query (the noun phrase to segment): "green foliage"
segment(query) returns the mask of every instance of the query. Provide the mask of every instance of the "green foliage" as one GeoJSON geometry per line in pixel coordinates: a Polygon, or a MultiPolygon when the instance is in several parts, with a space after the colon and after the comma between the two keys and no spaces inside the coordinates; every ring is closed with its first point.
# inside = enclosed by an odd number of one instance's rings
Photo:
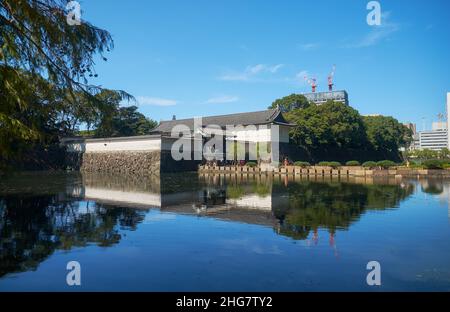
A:
{"type": "Polygon", "coordinates": [[[396,163],[392,161],[388,160],[382,160],[384,161],[380,161],[375,164],[379,167],[380,167],[384,169],[388,169],[388,168],[396,166],[396,163]]]}
{"type": "Polygon", "coordinates": [[[364,162],[362,165],[363,167],[368,168],[373,168],[377,166],[377,163],[373,161],[366,161],[368,162],[364,162]]]}
{"type": "Polygon", "coordinates": [[[320,146],[324,147],[359,148],[365,146],[365,130],[362,118],[356,110],[342,103],[330,101],[321,105],[312,105],[304,109],[297,109],[292,111],[290,121],[295,123],[296,127],[292,130],[291,135],[295,142],[301,146],[315,148],[320,146]]]}
{"type": "MultiPolygon", "coordinates": [[[[112,37],[107,31],[100,29],[83,20],[80,26],[71,26],[67,24],[65,8],[67,1],[63,0],[1,0],[0,5],[0,125],[0,160],[15,159],[35,145],[56,144],[59,137],[72,134],[81,123],[85,123],[89,129],[96,122],[99,111],[98,102],[95,96],[104,89],[91,84],[88,79],[97,77],[94,67],[96,55],[106,60],[103,54],[113,48],[112,37]]],[[[130,95],[122,91],[114,91],[123,100],[133,99],[130,95]]]]}
{"type": "Polygon", "coordinates": [[[371,145],[376,151],[397,152],[400,147],[405,147],[409,145],[412,139],[412,131],[392,117],[382,116],[364,116],[363,118],[366,130],[367,138],[371,145]]]}
{"type": "Polygon", "coordinates": [[[237,185],[233,184],[232,185],[228,185],[227,190],[227,194],[228,198],[233,199],[238,199],[242,197],[245,193],[245,192],[242,186],[241,185],[237,185]]]}
{"type": "Polygon", "coordinates": [[[428,159],[430,160],[425,160],[422,164],[424,168],[429,169],[443,169],[444,167],[444,162],[437,159],[428,159]]]}
{"type": "Polygon", "coordinates": [[[288,120],[289,118],[289,112],[296,109],[303,109],[308,107],[311,105],[305,96],[300,94],[291,94],[291,95],[283,97],[283,98],[275,100],[269,108],[269,109],[273,109],[279,107],[283,113],[286,113],[285,116],[288,120]]]}
{"type": "Polygon", "coordinates": [[[350,161],[346,162],[346,166],[360,166],[360,162],[355,160],[350,161]]]}
{"type": "Polygon", "coordinates": [[[358,111],[349,106],[339,102],[330,101],[321,105],[303,105],[299,109],[289,105],[292,101],[291,96],[284,98],[284,102],[278,99],[278,104],[287,107],[285,117],[297,126],[290,133],[293,141],[303,149],[322,155],[326,154],[329,150],[350,155],[355,151],[359,151],[363,155],[374,155],[374,158],[387,158],[398,159],[400,155],[399,148],[408,146],[412,139],[412,131],[392,117],[378,116],[362,117],[358,111]]]}
{"type": "Polygon", "coordinates": [[[111,137],[128,136],[145,135],[150,133],[152,129],[158,125],[155,121],[148,119],[142,114],[137,112],[137,106],[123,107],[119,107],[117,105],[115,110],[111,111],[109,115],[104,115],[95,133],[95,137],[111,137]]]}
{"type": "Polygon", "coordinates": [[[257,163],[250,161],[246,163],[246,166],[251,167],[252,167],[252,168],[257,166],[257,163]]]}
{"type": "Polygon", "coordinates": [[[300,161],[296,161],[295,163],[294,161],[294,166],[302,167],[303,168],[311,166],[312,165],[308,162],[300,161]]]}
{"type": "Polygon", "coordinates": [[[342,166],[340,162],[333,161],[329,162],[331,161],[323,161],[318,163],[318,166],[324,166],[328,167],[337,168],[341,166],[342,166]]]}
{"type": "Polygon", "coordinates": [[[450,159],[450,151],[446,148],[444,148],[439,151],[427,149],[418,150],[414,150],[409,152],[407,152],[406,157],[409,158],[415,158],[424,160],[431,159],[450,159]]]}

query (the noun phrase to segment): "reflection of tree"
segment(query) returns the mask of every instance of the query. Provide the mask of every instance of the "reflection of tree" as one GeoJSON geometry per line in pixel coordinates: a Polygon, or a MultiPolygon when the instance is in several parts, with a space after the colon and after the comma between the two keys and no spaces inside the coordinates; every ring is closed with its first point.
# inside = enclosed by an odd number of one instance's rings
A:
{"type": "Polygon", "coordinates": [[[332,234],[339,228],[347,229],[351,223],[358,219],[366,210],[381,210],[397,207],[400,201],[412,194],[413,190],[413,186],[408,184],[403,187],[399,185],[371,185],[355,184],[333,183],[296,183],[288,185],[289,199],[289,203],[288,207],[277,208],[274,212],[275,216],[280,220],[280,227],[279,232],[284,235],[290,236],[296,239],[306,239],[312,229],[325,228],[332,234]]]}
{"type": "Polygon", "coordinates": [[[444,190],[442,181],[436,180],[430,180],[432,179],[424,181],[421,184],[421,188],[422,192],[429,194],[436,195],[442,194],[444,190]]]}
{"type": "Polygon", "coordinates": [[[57,249],[69,250],[74,247],[80,247],[92,244],[104,247],[112,246],[121,240],[120,228],[132,230],[136,229],[137,224],[143,220],[145,212],[126,208],[113,208],[105,205],[93,204],[89,207],[89,203],[67,202],[58,201],[57,196],[46,195],[28,196],[30,197],[9,195],[0,200],[0,276],[13,272],[18,272],[37,268],[40,263],[57,249]]]}

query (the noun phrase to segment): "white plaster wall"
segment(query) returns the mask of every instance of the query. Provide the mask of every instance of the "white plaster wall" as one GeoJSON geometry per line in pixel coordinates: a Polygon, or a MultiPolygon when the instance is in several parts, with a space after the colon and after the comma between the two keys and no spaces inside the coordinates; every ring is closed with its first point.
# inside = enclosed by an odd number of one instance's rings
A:
{"type": "MultiPolygon", "coordinates": [[[[275,130],[269,126],[269,127],[260,126],[255,128],[247,126],[244,130],[239,130],[231,131],[226,135],[235,137],[237,141],[258,142],[270,142],[272,139],[272,132],[275,130]]],[[[289,132],[290,128],[286,126],[279,126],[279,136],[280,142],[285,143],[289,143],[289,132]]]]}
{"type": "Polygon", "coordinates": [[[150,138],[148,139],[124,140],[108,140],[108,139],[97,141],[98,140],[92,141],[70,143],[66,145],[68,152],[84,152],[88,153],[97,152],[127,151],[157,151],[161,150],[161,138],[150,138]]]}

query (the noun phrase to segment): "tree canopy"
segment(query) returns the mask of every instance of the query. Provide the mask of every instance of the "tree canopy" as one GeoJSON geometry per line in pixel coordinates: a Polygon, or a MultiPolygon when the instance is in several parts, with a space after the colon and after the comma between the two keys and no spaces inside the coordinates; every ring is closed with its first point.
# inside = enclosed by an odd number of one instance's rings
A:
{"type": "Polygon", "coordinates": [[[320,146],[324,146],[349,147],[354,148],[364,146],[366,141],[365,134],[365,129],[363,120],[356,110],[342,103],[330,101],[321,105],[311,105],[304,109],[296,109],[290,112],[290,121],[297,125],[292,132],[292,138],[301,145],[309,147],[320,146]]]}
{"type": "Polygon", "coordinates": [[[412,135],[412,131],[392,117],[384,116],[365,116],[363,117],[366,128],[367,137],[373,148],[378,151],[383,150],[390,152],[398,151],[399,147],[405,147],[411,143],[412,135]]]}
{"type": "Polygon", "coordinates": [[[292,94],[276,100],[275,100],[269,108],[273,109],[279,107],[283,113],[287,113],[287,115],[292,111],[296,109],[301,109],[306,108],[310,106],[309,102],[305,96],[300,94],[292,94]]]}
{"type": "Polygon", "coordinates": [[[87,126],[88,130],[101,124],[108,118],[112,120],[122,113],[128,112],[132,119],[139,123],[136,131],[140,133],[153,124],[144,122],[145,117],[137,115],[136,109],[119,109],[117,103],[126,100],[134,100],[132,96],[121,90],[107,90],[91,82],[98,75],[94,68],[96,59],[107,61],[105,54],[113,48],[112,36],[105,30],[98,28],[83,20],[80,25],[68,25],[66,8],[67,0],[1,0],[0,6],[0,159],[17,158],[21,149],[37,142],[41,145],[53,142],[62,136],[76,133],[81,123],[87,126]],[[113,97],[114,105],[109,102],[113,97]]]}
{"type": "Polygon", "coordinates": [[[292,123],[296,125],[291,131],[291,138],[296,144],[315,158],[314,154],[318,157],[333,157],[332,153],[338,153],[340,160],[351,160],[341,158],[346,156],[359,155],[359,160],[396,159],[400,158],[399,148],[408,146],[412,140],[412,133],[408,128],[392,117],[380,116],[361,116],[357,110],[343,103],[331,101],[318,105],[309,103],[303,104],[301,108],[290,108],[293,99],[298,98],[292,95],[276,101],[272,105],[284,105],[286,109],[285,117],[292,123]]]}

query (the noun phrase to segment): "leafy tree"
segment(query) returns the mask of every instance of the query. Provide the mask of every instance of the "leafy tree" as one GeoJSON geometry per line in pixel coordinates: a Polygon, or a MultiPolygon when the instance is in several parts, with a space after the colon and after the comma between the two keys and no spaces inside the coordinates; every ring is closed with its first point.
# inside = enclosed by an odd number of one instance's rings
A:
{"type": "Polygon", "coordinates": [[[292,132],[293,139],[299,144],[306,147],[312,147],[329,146],[353,148],[364,146],[366,141],[365,134],[365,130],[362,118],[356,110],[342,103],[329,101],[321,105],[312,105],[304,109],[297,109],[291,112],[291,122],[295,122],[296,126],[292,132]]]}
{"type": "Polygon", "coordinates": [[[105,114],[104,117],[95,133],[97,137],[113,137],[126,136],[145,135],[150,133],[157,125],[156,121],[146,118],[142,113],[138,112],[136,106],[131,106],[129,107],[121,107],[109,114],[105,114]]]}
{"type": "MultiPolygon", "coordinates": [[[[49,126],[59,126],[65,129],[71,129],[80,120],[90,124],[89,112],[85,112],[84,118],[79,118],[78,114],[95,100],[94,95],[100,92],[101,88],[88,84],[88,78],[98,76],[94,69],[94,57],[99,54],[106,61],[103,54],[113,48],[113,41],[109,33],[84,21],[79,26],[72,26],[67,23],[65,8],[67,1],[61,0],[1,0],[0,6],[0,159],[15,156],[19,151],[18,145],[25,146],[30,142],[45,140],[49,135],[46,131],[49,126]],[[83,94],[90,101],[71,101],[83,94]],[[69,103],[77,103],[79,108],[70,108],[69,103]]],[[[122,91],[116,92],[125,100],[133,97],[122,91]]]]}
{"type": "Polygon", "coordinates": [[[382,116],[364,116],[363,118],[366,129],[368,139],[372,146],[376,151],[397,152],[400,147],[406,147],[412,140],[412,131],[392,117],[382,116]]]}
{"type": "Polygon", "coordinates": [[[269,108],[269,109],[273,109],[279,107],[283,113],[287,113],[285,115],[288,120],[289,118],[290,112],[296,109],[301,109],[309,107],[311,105],[308,100],[304,95],[298,94],[291,94],[291,95],[275,100],[269,108]]]}

